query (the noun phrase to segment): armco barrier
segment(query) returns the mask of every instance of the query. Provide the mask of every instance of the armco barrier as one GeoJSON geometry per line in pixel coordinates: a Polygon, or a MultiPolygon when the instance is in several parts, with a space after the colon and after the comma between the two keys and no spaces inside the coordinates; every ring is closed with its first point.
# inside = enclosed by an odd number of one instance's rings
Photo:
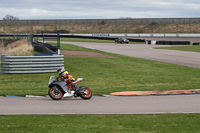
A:
{"type": "Polygon", "coordinates": [[[64,57],[63,55],[45,56],[8,56],[2,55],[1,58],[1,73],[4,74],[12,74],[37,73],[45,73],[56,72],[57,68],[60,67],[64,66],[64,57]]]}
{"type": "Polygon", "coordinates": [[[165,45],[190,45],[190,42],[188,41],[156,41],[156,44],[165,45]]]}

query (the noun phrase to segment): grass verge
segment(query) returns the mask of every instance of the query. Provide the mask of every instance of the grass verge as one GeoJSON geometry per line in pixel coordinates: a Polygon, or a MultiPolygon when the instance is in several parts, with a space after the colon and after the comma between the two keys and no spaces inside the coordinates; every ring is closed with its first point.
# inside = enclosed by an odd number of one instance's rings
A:
{"type": "MultiPolygon", "coordinates": [[[[80,38],[66,38],[62,37],[61,40],[61,41],[70,42],[86,42],[101,43],[115,43],[115,42],[114,38],[113,40],[109,40],[95,39],[80,38]]],[[[133,42],[131,40],[129,44],[145,44],[145,42],[133,42]]],[[[45,41],[58,41],[56,39],[52,39],[50,40],[46,39],[45,41]]],[[[39,37],[38,40],[42,41],[43,40],[42,37],[39,37]]],[[[33,38],[36,40],[37,40],[37,38],[33,38]]]]}
{"type": "Polygon", "coordinates": [[[41,53],[34,51],[25,53],[14,54],[14,56],[34,56],[36,54],[41,54],[41,53]]]}
{"type": "Polygon", "coordinates": [[[163,49],[174,50],[187,51],[196,52],[200,52],[200,45],[192,45],[188,46],[184,46],[170,47],[160,47],[155,49],[163,49]]]}
{"type": "MultiPolygon", "coordinates": [[[[79,85],[87,86],[92,89],[93,94],[96,95],[108,94],[113,92],[124,91],[143,91],[166,90],[177,90],[200,89],[200,69],[187,67],[165,63],[135,58],[119,55],[93,50],[102,54],[105,54],[117,57],[118,58],[106,58],[84,57],[64,57],[65,62],[64,64],[66,69],[72,75],[76,78],[81,77],[85,79],[79,85]]],[[[48,90],[48,81],[50,76],[57,76],[57,73],[49,73],[45,74],[22,74],[4,75],[0,75],[0,95],[24,95],[28,94],[33,95],[46,95],[48,90]]],[[[71,49],[75,50],[77,49],[81,50],[86,48],[81,48],[77,46],[64,44],[67,46],[62,45],[64,49],[71,49]]]]}
{"type": "Polygon", "coordinates": [[[1,133],[19,133],[24,132],[29,133],[29,132],[33,133],[56,132],[65,132],[69,133],[73,132],[80,133],[102,133],[100,132],[114,133],[118,132],[129,133],[137,132],[141,133],[145,132],[173,133],[189,133],[200,132],[199,123],[200,125],[200,114],[157,114],[153,115],[42,115],[20,116],[22,115],[16,116],[0,116],[0,127],[1,133]]]}
{"type": "MultiPolygon", "coordinates": [[[[61,44],[60,47],[61,50],[65,50],[78,51],[97,51],[95,50],[86,48],[77,46],[76,45],[68,44],[61,44]]],[[[57,46],[57,44],[53,43],[47,43],[52,45],[54,46],[57,46]]]]}

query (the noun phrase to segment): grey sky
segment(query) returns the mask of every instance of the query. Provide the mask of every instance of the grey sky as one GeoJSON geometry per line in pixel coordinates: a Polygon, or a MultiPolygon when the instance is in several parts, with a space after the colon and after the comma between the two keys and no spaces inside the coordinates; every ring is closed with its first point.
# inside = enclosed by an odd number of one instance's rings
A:
{"type": "Polygon", "coordinates": [[[21,19],[104,19],[108,19],[124,17],[124,18],[128,17],[135,18],[158,18],[191,17],[200,17],[199,13],[200,5],[200,1],[198,0],[152,0],[154,1],[148,0],[56,0],[35,0],[31,1],[25,0],[0,0],[0,19],[2,19],[5,15],[9,14],[20,18],[21,19]]]}

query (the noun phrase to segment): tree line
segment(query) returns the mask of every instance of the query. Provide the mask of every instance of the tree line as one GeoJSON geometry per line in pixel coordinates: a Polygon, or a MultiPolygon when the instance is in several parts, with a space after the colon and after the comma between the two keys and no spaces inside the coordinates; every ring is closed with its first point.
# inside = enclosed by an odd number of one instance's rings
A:
{"type": "Polygon", "coordinates": [[[4,16],[3,19],[4,20],[19,20],[19,18],[15,16],[11,15],[7,14],[9,15],[4,16]]]}

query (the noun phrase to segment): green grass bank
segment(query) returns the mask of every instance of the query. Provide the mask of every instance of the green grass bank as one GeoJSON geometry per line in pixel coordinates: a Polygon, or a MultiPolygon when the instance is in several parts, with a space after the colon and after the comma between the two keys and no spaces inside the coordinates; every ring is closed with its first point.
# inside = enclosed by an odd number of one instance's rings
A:
{"type": "Polygon", "coordinates": [[[196,52],[200,52],[200,45],[192,45],[188,46],[183,46],[169,47],[160,47],[155,49],[161,49],[174,50],[185,51],[196,52]]]}
{"type": "MultiPolygon", "coordinates": [[[[85,57],[65,57],[65,67],[68,72],[76,78],[81,77],[85,79],[79,84],[90,87],[94,95],[99,95],[108,94],[113,92],[124,91],[142,91],[165,90],[181,90],[196,89],[200,89],[200,69],[193,68],[182,66],[159,62],[142,59],[135,58],[119,55],[104,52],[90,49],[89,51],[94,51],[102,54],[111,55],[117,58],[107,58],[85,57]]],[[[48,90],[48,81],[50,76],[57,76],[57,73],[48,73],[46,74],[22,74],[0,75],[0,95],[24,95],[28,94],[31,95],[46,95],[48,90]]],[[[72,45],[62,44],[61,47],[64,50],[89,50],[87,49],[72,45]]]]}
{"type": "Polygon", "coordinates": [[[100,133],[104,132],[109,133],[140,133],[196,133],[200,132],[199,123],[200,125],[200,114],[155,114],[153,115],[38,115],[20,116],[22,115],[14,116],[0,116],[0,127],[1,133],[20,133],[24,132],[29,133],[42,133],[46,132],[51,133],[57,132],[72,133],[72,132],[79,133],[100,133]]]}

